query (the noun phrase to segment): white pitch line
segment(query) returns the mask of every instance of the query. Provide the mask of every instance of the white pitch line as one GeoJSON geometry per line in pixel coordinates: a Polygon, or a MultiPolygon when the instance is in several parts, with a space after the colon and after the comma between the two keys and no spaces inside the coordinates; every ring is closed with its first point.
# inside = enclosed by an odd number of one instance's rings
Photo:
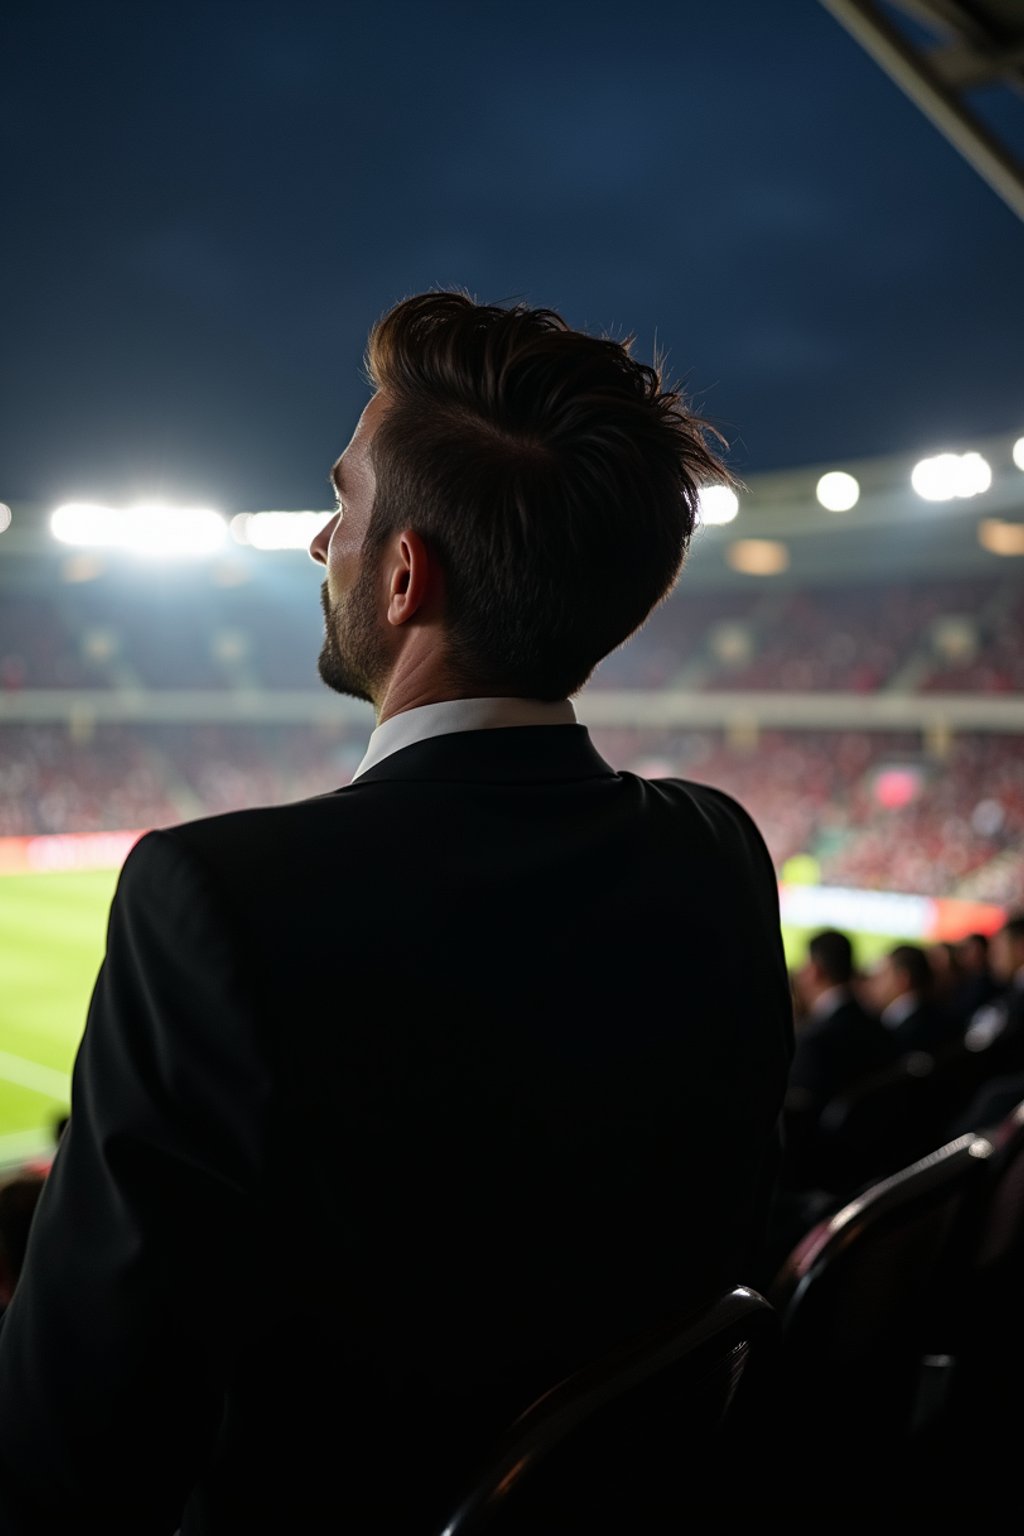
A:
{"type": "Polygon", "coordinates": [[[28,1160],[52,1157],[55,1147],[53,1135],[43,1130],[9,1133],[0,1137],[0,1175],[15,1171],[28,1160]]]}
{"type": "Polygon", "coordinates": [[[12,1054],[0,1050],[0,1079],[49,1097],[67,1099],[70,1089],[70,1074],[57,1071],[12,1054]]]}

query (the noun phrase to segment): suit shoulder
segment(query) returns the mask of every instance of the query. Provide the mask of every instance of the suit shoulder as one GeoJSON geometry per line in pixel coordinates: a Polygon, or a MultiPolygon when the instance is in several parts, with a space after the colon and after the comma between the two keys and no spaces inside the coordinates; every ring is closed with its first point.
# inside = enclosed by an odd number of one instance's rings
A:
{"type": "Polygon", "coordinates": [[[167,825],[146,835],[166,839],[179,845],[198,851],[207,847],[252,840],[265,841],[286,836],[300,828],[316,824],[326,817],[344,801],[343,792],[335,790],[301,800],[250,807],[202,816],[167,825]]]}
{"type": "Polygon", "coordinates": [[[688,800],[693,808],[711,827],[722,830],[729,829],[736,831],[760,845],[764,845],[764,838],[759,826],[745,806],[731,794],[714,785],[682,778],[668,777],[643,781],[654,791],[670,795],[677,800],[688,800]]]}
{"type": "Polygon", "coordinates": [[[336,825],[339,815],[349,827],[344,807],[345,791],[336,791],[298,801],[234,810],[170,824],[148,832],[133,845],[124,868],[130,877],[133,864],[137,870],[188,864],[213,871],[219,867],[232,868],[239,874],[299,860],[325,838],[325,828],[336,825]]]}

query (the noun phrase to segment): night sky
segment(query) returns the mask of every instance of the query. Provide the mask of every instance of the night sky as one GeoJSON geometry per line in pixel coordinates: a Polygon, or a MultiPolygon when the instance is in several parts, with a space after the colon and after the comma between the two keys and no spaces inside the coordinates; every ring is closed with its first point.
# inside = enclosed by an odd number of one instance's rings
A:
{"type": "MultiPolygon", "coordinates": [[[[0,25],[4,309],[0,329],[0,500],[19,503],[159,494],[233,510],[328,506],[326,475],[368,394],[360,370],[367,327],[397,298],[435,286],[462,286],[485,302],[518,299],[559,309],[573,325],[635,339],[644,361],[658,348],[697,406],[727,434],[738,473],[937,447],[1024,428],[1024,224],[817,0],[627,1],[365,0],[361,2],[7,0],[0,25]]],[[[1002,125],[1019,135],[1023,104],[1002,125]]]]}

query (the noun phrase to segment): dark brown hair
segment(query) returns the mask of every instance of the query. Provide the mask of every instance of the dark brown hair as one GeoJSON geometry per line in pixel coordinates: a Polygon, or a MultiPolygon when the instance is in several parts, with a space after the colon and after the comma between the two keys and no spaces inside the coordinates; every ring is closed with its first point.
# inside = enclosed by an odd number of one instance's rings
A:
{"type": "Polygon", "coordinates": [[[921,994],[930,994],[934,984],[934,974],[928,959],[927,951],[919,945],[906,943],[895,946],[889,953],[891,961],[904,975],[910,988],[921,994]]]}
{"type": "Polygon", "coordinates": [[[663,387],[660,371],[630,356],[631,339],[621,342],[573,330],[554,310],[479,304],[463,292],[437,291],[407,298],[384,315],[370,333],[365,361],[370,381],[389,401],[372,443],[377,492],[366,543],[370,558],[401,526],[413,527],[436,555],[445,573],[450,667],[467,689],[548,699],[569,697],[584,685],[597,663],[631,635],[675,585],[694,529],[701,485],[738,483],[706,443],[705,430],[723,443],[719,433],[688,411],[678,390],[663,387]]]}
{"type": "Polygon", "coordinates": [[[811,959],[831,982],[837,985],[846,985],[852,980],[855,968],[852,942],[848,935],[836,929],[823,929],[811,936],[808,945],[808,953],[811,959]]]}

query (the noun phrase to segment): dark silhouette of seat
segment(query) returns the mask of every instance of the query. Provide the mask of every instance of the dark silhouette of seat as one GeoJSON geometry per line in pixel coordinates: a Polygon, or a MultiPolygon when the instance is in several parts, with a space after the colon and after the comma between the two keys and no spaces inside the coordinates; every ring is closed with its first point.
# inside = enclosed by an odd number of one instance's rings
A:
{"type": "Polygon", "coordinates": [[[956,1040],[931,1052],[909,1051],[822,1106],[813,1142],[815,1166],[803,1168],[804,1181],[844,1199],[930,1153],[948,1139],[947,1128],[959,1108],[968,1102],[988,1065],[981,1056],[956,1040]]]}
{"type": "Polygon", "coordinates": [[[788,1446],[791,1475],[776,1482],[768,1496],[790,1512],[835,1506],[839,1487],[845,1512],[881,1513],[894,1507],[945,1510],[948,1490],[935,1460],[926,1455],[929,1396],[934,1396],[935,1374],[955,1341],[961,1318],[958,1285],[973,1252],[979,1207],[995,1146],[985,1135],[964,1134],[860,1191],[852,1200],[816,1224],[790,1254],[765,1290],[780,1319],[779,1436],[770,1463],[784,1468],[788,1446]]]}
{"type": "Polygon", "coordinates": [[[667,1323],[553,1386],[515,1421],[471,1480],[438,1536],[505,1536],[510,1533],[552,1536],[578,1532],[677,1532],[685,1516],[689,1530],[725,1530],[726,1507],[738,1488],[724,1477],[731,1458],[755,1441],[760,1415],[770,1396],[779,1320],[763,1294],[738,1284],[682,1318],[667,1323]]]}
{"type": "Polygon", "coordinates": [[[934,1332],[941,1346],[927,1361],[926,1390],[920,1402],[914,1449],[919,1478],[932,1477],[942,1468],[947,1489],[951,1472],[957,1477],[956,1498],[962,1504],[975,1505],[978,1479],[983,1481],[986,1501],[1007,1515],[1013,1509],[1024,1519],[1024,1484],[1017,1466],[1024,1420],[1024,1101],[980,1135],[992,1150],[985,1162],[984,1176],[965,1209],[956,1238],[957,1264],[944,1266],[946,1293],[937,1298],[938,1317],[934,1332]]]}

